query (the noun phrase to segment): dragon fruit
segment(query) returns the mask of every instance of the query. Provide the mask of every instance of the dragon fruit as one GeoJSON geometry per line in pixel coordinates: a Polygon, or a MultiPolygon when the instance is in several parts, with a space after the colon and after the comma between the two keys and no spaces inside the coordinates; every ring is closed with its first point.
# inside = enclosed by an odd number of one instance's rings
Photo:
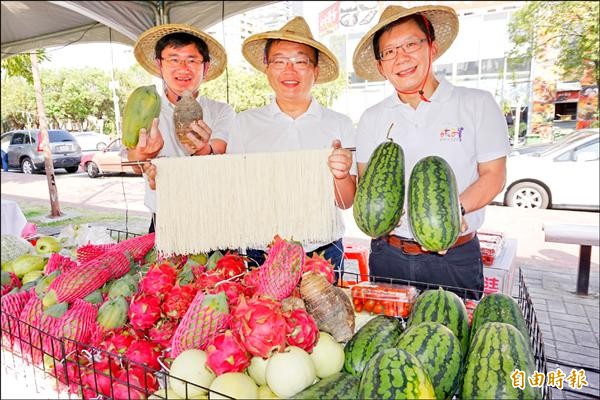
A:
{"type": "Polygon", "coordinates": [[[196,349],[205,350],[209,340],[220,331],[227,328],[231,317],[227,303],[226,295],[222,292],[213,295],[209,294],[206,295],[199,290],[176,330],[171,345],[171,356],[175,358],[183,351],[189,349],[196,349]]]}
{"type": "Polygon", "coordinates": [[[209,293],[213,293],[224,292],[227,297],[228,303],[232,308],[236,306],[239,301],[239,297],[244,295],[246,293],[246,289],[241,283],[229,281],[225,281],[220,283],[214,288],[209,291],[209,293]]]}
{"type": "Polygon", "coordinates": [[[161,307],[164,314],[168,317],[179,321],[185,314],[196,294],[198,290],[192,285],[179,286],[177,283],[170,291],[166,293],[161,307]]]}
{"type": "Polygon", "coordinates": [[[207,291],[215,287],[215,285],[223,280],[223,278],[220,274],[213,271],[208,272],[204,272],[198,275],[195,281],[195,286],[201,291],[207,291]]]}
{"type": "Polygon", "coordinates": [[[243,297],[240,297],[240,301],[233,313],[233,319],[232,330],[238,333],[244,346],[254,356],[259,356],[263,358],[268,358],[273,351],[284,351],[286,340],[286,321],[282,313],[280,304],[268,298],[253,297],[247,300],[243,297]]]}
{"type": "Polygon", "coordinates": [[[157,379],[153,374],[142,367],[133,366],[128,369],[120,371],[116,376],[113,382],[113,399],[144,399],[157,390],[159,386],[157,379]]]}
{"type": "Polygon", "coordinates": [[[273,298],[277,300],[281,300],[289,296],[297,285],[301,278],[305,255],[302,246],[298,243],[287,241],[276,236],[274,242],[269,248],[267,258],[264,264],[258,268],[260,272],[258,285],[256,293],[260,295],[265,295],[273,298]]]}
{"type": "Polygon", "coordinates": [[[287,345],[294,346],[301,348],[310,354],[319,337],[319,330],[315,321],[304,309],[296,309],[287,314],[284,314],[286,321],[287,345]]]}
{"type": "Polygon", "coordinates": [[[218,273],[225,279],[229,279],[235,276],[242,274],[246,269],[244,258],[237,254],[233,253],[227,252],[224,256],[217,261],[215,266],[214,271],[218,273]]]}
{"type": "Polygon", "coordinates": [[[175,284],[177,273],[173,265],[166,263],[160,263],[156,264],[153,264],[145,276],[140,282],[140,291],[144,293],[163,296],[171,290],[175,284]]]}
{"type": "Polygon", "coordinates": [[[243,372],[250,364],[251,357],[242,344],[238,336],[228,330],[216,336],[212,339],[206,350],[207,356],[206,364],[217,376],[229,372],[243,372]]]}
{"type": "Polygon", "coordinates": [[[133,328],[141,330],[147,329],[153,326],[156,321],[161,317],[161,307],[160,309],[161,302],[160,297],[148,294],[138,294],[132,298],[132,301],[129,307],[128,314],[130,323],[133,328]]]}
{"type": "Polygon", "coordinates": [[[126,351],[125,355],[128,360],[148,367],[155,370],[160,370],[160,365],[157,358],[161,355],[161,348],[158,344],[142,339],[134,341],[126,351]]]}
{"type": "Polygon", "coordinates": [[[100,349],[112,353],[121,355],[125,353],[132,343],[137,340],[144,338],[142,334],[137,332],[134,328],[124,328],[112,330],[106,332],[102,341],[95,346],[100,349]]]}
{"type": "Polygon", "coordinates": [[[177,327],[178,321],[171,319],[161,319],[158,323],[153,326],[148,332],[148,337],[152,342],[156,343],[165,349],[170,347],[172,338],[177,327]]]}
{"type": "Polygon", "coordinates": [[[250,297],[254,294],[259,285],[259,281],[260,269],[256,268],[247,272],[242,279],[242,285],[244,285],[246,289],[246,295],[250,297]]]}
{"type": "Polygon", "coordinates": [[[313,253],[312,257],[306,258],[304,264],[303,269],[303,273],[309,272],[313,272],[321,275],[325,277],[329,283],[333,284],[335,279],[334,270],[334,266],[330,262],[330,261],[325,259],[322,254],[313,253]]]}
{"type": "Polygon", "coordinates": [[[99,361],[93,361],[88,367],[81,367],[82,372],[81,377],[81,381],[84,391],[84,398],[93,398],[98,396],[98,394],[102,395],[106,397],[111,397],[112,379],[122,371],[111,356],[111,358],[105,358],[99,361]]]}
{"type": "Polygon", "coordinates": [[[18,288],[22,287],[21,282],[14,272],[1,271],[1,291],[0,296],[3,296],[9,292],[14,288],[18,288]]]}

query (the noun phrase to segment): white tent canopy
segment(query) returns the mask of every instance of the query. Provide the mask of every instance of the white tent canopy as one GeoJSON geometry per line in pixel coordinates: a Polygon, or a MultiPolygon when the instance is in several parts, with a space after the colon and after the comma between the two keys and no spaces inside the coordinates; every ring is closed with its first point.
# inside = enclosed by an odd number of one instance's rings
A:
{"type": "Polygon", "coordinates": [[[40,48],[52,47],[72,43],[105,42],[111,41],[133,45],[140,34],[150,27],[164,23],[179,23],[188,24],[204,30],[224,19],[242,12],[262,6],[273,1],[209,1],[1,1],[1,45],[2,59],[17,54],[40,48]]]}

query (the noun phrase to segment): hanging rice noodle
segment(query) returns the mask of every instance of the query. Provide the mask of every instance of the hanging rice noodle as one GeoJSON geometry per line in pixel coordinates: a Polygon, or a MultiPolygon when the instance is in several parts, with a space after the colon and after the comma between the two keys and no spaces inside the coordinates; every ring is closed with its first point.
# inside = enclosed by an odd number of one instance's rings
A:
{"type": "Polygon", "coordinates": [[[307,244],[337,240],[338,225],[332,176],[327,165],[330,149],[272,153],[233,154],[205,157],[160,158],[152,162],[157,166],[156,187],[157,214],[156,227],[156,246],[158,251],[165,255],[198,253],[219,249],[265,248],[278,235],[307,244]]]}

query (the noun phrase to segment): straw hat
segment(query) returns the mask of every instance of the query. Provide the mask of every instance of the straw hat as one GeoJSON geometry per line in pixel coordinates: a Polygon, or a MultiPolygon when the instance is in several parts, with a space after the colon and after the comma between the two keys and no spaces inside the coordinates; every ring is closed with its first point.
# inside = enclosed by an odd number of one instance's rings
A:
{"type": "Polygon", "coordinates": [[[304,44],[312,47],[318,50],[318,66],[320,70],[316,83],[324,83],[334,80],[338,77],[339,73],[338,61],[334,54],[322,44],[314,39],[310,29],[303,17],[296,17],[284,25],[280,30],[264,32],[252,35],[245,40],[242,46],[242,52],[245,58],[253,67],[266,74],[266,66],[264,63],[264,52],[266,43],[268,39],[279,39],[304,44]]]}
{"type": "Polygon", "coordinates": [[[160,71],[155,60],[155,47],[158,41],[167,35],[180,32],[189,34],[197,37],[203,40],[207,45],[210,58],[210,66],[208,71],[204,78],[205,82],[216,78],[221,75],[225,68],[227,63],[227,58],[225,50],[222,45],[209,35],[190,25],[178,24],[164,24],[149,29],[142,33],[139,38],[134,47],[134,55],[141,66],[152,75],[159,77],[161,76],[160,71]]]}
{"type": "Polygon", "coordinates": [[[373,38],[376,32],[385,26],[399,19],[410,15],[419,13],[425,16],[434,28],[435,40],[439,48],[436,58],[439,58],[450,46],[458,34],[458,18],[456,13],[452,8],[444,6],[422,6],[410,8],[392,5],[387,7],[383,12],[378,23],[367,32],[360,41],[354,52],[353,59],[354,70],[357,75],[369,81],[381,81],[386,79],[377,71],[377,62],[375,58],[373,47],[373,38]]]}

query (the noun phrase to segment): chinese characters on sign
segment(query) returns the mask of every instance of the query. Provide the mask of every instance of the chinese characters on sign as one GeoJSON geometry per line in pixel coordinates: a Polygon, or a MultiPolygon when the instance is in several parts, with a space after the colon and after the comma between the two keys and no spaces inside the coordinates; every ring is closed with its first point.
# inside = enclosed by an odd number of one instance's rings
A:
{"type": "Polygon", "coordinates": [[[518,369],[514,370],[511,376],[512,384],[514,388],[519,388],[524,391],[526,383],[527,384],[532,387],[543,387],[544,383],[549,386],[562,390],[564,386],[564,381],[566,381],[569,387],[573,389],[581,389],[585,386],[588,386],[584,369],[575,370],[573,368],[568,376],[559,368],[554,371],[547,372],[547,375],[536,371],[526,380],[525,372],[518,369]]]}

